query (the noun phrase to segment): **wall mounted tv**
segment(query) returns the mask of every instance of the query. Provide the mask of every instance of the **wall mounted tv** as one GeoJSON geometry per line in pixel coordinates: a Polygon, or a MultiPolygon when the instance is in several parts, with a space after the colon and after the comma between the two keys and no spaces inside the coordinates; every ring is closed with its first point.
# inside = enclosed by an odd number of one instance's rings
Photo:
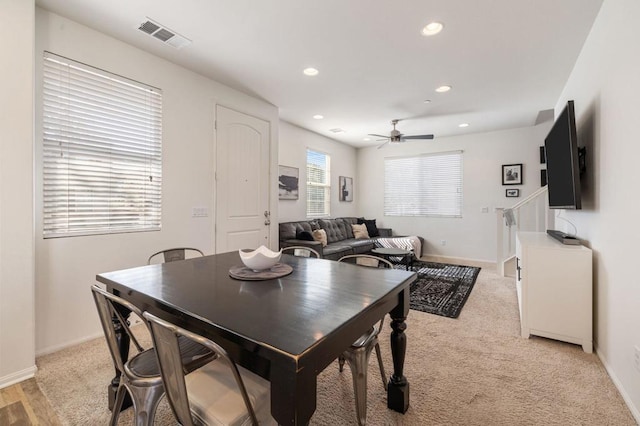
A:
{"type": "Polygon", "coordinates": [[[581,194],[580,175],[584,170],[584,162],[585,148],[578,148],[575,120],[574,101],[568,101],[566,106],[553,125],[545,140],[545,149],[547,169],[547,180],[549,203],[549,208],[562,209],[581,209],[581,194]]]}

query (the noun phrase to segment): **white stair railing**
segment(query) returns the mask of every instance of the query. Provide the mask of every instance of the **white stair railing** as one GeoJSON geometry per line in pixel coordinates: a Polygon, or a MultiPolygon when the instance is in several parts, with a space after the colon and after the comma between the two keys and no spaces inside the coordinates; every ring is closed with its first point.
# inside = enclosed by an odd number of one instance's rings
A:
{"type": "Polygon", "coordinates": [[[547,186],[544,186],[509,208],[496,208],[497,230],[497,266],[498,272],[501,276],[505,276],[505,264],[515,256],[515,239],[517,231],[545,232],[548,227],[548,221],[549,217],[548,210],[547,186]]]}

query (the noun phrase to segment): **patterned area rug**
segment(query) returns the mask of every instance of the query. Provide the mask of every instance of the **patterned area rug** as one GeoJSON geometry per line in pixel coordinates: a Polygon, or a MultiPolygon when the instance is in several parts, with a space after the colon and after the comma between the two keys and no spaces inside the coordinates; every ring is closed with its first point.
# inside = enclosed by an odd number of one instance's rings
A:
{"type": "MultiPolygon", "coordinates": [[[[414,261],[413,270],[418,273],[418,278],[411,285],[410,308],[415,310],[452,318],[457,318],[469,295],[476,281],[480,268],[476,267],[437,263],[433,262],[414,261]]],[[[396,265],[398,269],[403,269],[405,265],[396,265]]]]}

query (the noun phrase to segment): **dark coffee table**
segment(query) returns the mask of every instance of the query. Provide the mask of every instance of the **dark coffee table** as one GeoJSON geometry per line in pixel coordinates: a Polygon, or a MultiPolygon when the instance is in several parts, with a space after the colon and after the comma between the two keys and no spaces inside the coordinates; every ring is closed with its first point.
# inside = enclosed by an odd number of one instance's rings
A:
{"type": "Polygon", "coordinates": [[[370,250],[374,254],[380,256],[390,261],[392,257],[397,257],[401,258],[401,262],[405,264],[406,270],[410,270],[413,262],[413,252],[411,251],[398,248],[390,248],[381,247],[370,250]]]}

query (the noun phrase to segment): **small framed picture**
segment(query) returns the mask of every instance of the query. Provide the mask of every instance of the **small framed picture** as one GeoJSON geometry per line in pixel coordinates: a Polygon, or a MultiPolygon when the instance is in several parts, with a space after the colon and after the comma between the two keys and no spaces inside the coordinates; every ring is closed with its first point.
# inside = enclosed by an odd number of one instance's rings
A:
{"type": "Polygon", "coordinates": [[[506,197],[519,197],[519,189],[506,189],[506,197]]]}
{"type": "Polygon", "coordinates": [[[507,165],[502,165],[502,185],[521,185],[523,182],[522,172],[523,164],[509,164],[507,165]]]}
{"type": "Polygon", "coordinates": [[[353,201],[353,178],[349,177],[339,176],[339,201],[344,201],[349,202],[353,201]]]}
{"type": "Polygon", "coordinates": [[[299,184],[299,172],[298,168],[280,165],[279,168],[279,174],[278,178],[279,182],[279,200],[298,200],[299,184]]]}

